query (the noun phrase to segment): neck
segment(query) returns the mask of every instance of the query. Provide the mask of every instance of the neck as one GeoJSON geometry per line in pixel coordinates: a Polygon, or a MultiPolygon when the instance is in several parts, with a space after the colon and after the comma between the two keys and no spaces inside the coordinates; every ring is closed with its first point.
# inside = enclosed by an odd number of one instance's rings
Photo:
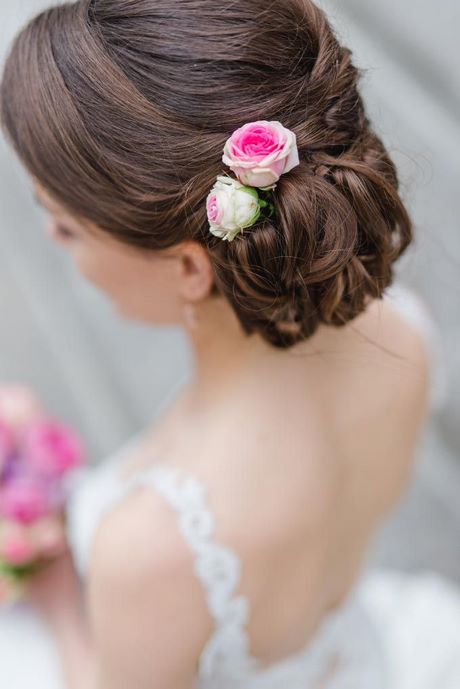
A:
{"type": "Polygon", "coordinates": [[[218,400],[226,397],[231,391],[252,380],[266,368],[266,363],[274,363],[282,353],[267,342],[257,333],[249,335],[244,332],[236,315],[226,300],[218,298],[208,300],[197,307],[197,323],[195,327],[186,326],[187,332],[192,348],[194,359],[194,373],[189,390],[195,409],[214,405],[218,400]]]}

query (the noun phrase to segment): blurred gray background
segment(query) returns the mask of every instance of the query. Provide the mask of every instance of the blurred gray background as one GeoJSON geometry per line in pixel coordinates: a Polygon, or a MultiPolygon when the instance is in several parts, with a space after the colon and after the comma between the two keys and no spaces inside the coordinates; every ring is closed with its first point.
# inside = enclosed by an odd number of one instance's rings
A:
{"type": "MultiPolygon", "coordinates": [[[[448,385],[426,433],[411,491],[383,532],[372,556],[375,561],[408,569],[431,568],[460,581],[460,435],[458,428],[460,417],[460,204],[458,188],[460,180],[460,73],[458,62],[458,28],[460,21],[459,0],[323,0],[321,4],[327,11],[341,39],[353,50],[355,62],[365,70],[362,86],[373,122],[399,165],[404,195],[416,222],[417,238],[414,247],[397,266],[401,280],[421,293],[434,315],[441,335],[448,385]]],[[[151,421],[174,386],[188,376],[192,364],[187,342],[179,329],[155,329],[119,321],[106,300],[76,274],[63,251],[44,240],[44,217],[33,202],[29,180],[0,138],[0,307],[1,311],[0,382],[19,381],[34,385],[51,409],[79,427],[87,438],[93,462],[107,455],[136,430],[151,421]]],[[[40,0],[3,0],[0,6],[0,61],[15,31],[30,16],[51,3],[40,0]]]]}

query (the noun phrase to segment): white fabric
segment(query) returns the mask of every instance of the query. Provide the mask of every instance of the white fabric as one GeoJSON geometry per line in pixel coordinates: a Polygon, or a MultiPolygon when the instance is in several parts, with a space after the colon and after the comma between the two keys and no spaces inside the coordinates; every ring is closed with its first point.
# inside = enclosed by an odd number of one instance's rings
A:
{"type": "Polygon", "coordinates": [[[16,604],[13,608],[0,610],[0,688],[5,689],[65,689],[63,668],[52,637],[48,628],[39,616],[29,607],[23,604],[16,604]]]}
{"type": "MultiPolygon", "coordinates": [[[[135,475],[130,481],[120,481],[120,466],[130,445],[139,441],[137,435],[114,455],[96,467],[84,469],[75,478],[72,497],[68,507],[68,533],[77,567],[83,579],[86,575],[91,546],[101,518],[131,491],[142,485],[148,485],[165,499],[177,516],[178,529],[194,554],[195,574],[200,579],[216,629],[202,653],[195,689],[354,689],[460,689],[460,595],[454,587],[433,574],[405,575],[382,570],[366,573],[342,607],[324,621],[312,642],[300,652],[265,669],[251,654],[247,628],[251,602],[239,592],[242,564],[236,552],[214,539],[214,517],[208,506],[206,485],[189,473],[160,464],[135,475]]],[[[0,613],[0,686],[15,689],[64,689],[62,670],[49,632],[33,610],[22,603],[0,613]]],[[[399,288],[392,296],[401,308],[401,313],[430,337],[435,330],[422,304],[407,291],[399,288]]]]}

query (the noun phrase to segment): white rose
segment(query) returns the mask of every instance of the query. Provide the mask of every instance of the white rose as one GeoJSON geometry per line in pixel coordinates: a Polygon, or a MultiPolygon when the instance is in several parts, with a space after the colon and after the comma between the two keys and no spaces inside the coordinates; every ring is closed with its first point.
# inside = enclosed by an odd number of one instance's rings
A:
{"type": "Polygon", "coordinates": [[[224,176],[218,176],[216,182],[207,198],[207,210],[211,233],[225,240],[232,241],[243,229],[252,225],[258,220],[261,212],[261,200],[256,189],[242,184],[239,180],[224,176]]]}

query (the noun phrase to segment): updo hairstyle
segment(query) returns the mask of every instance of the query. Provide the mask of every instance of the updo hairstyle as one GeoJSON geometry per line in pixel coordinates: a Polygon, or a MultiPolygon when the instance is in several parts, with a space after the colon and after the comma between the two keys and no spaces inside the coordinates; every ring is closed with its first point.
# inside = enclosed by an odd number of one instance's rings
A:
{"type": "Polygon", "coordinates": [[[358,86],[362,72],[353,65],[351,51],[340,44],[323,11],[309,0],[285,0],[267,5],[266,0],[91,0],[83,0],[54,7],[38,15],[18,35],[7,61],[0,92],[2,125],[26,168],[69,211],[141,251],[160,251],[188,239],[207,247],[215,275],[212,297],[220,295],[229,300],[246,334],[257,332],[275,347],[287,348],[311,336],[320,324],[343,326],[361,313],[371,299],[380,298],[393,279],[393,265],[412,240],[412,224],[399,194],[396,167],[369,122],[358,86]],[[205,201],[217,175],[230,172],[222,163],[223,145],[233,131],[248,121],[277,120],[296,134],[301,165],[281,177],[273,194],[276,216],[260,221],[229,243],[209,233],[205,201]]]}

